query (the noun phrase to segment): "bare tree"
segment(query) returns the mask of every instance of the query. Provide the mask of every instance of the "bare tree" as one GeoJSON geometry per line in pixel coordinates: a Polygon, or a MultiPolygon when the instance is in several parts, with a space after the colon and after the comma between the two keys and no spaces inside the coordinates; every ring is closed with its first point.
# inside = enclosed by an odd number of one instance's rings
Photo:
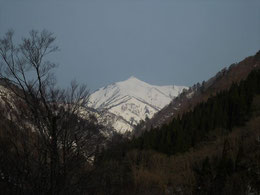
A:
{"type": "Polygon", "coordinates": [[[68,185],[72,185],[73,177],[73,173],[76,174],[79,167],[86,166],[93,157],[96,147],[104,141],[104,137],[102,133],[102,128],[89,119],[87,120],[80,116],[83,111],[84,113],[89,94],[85,85],[79,85],[75,82],[72,82],[70,88],[64,90],[56,87],[55,76],[54,78],[53,70],[57,65],[47,60],[47,56],[57,51],[58,47],[54,44],[55,38],[52,33],[44,30],[40,33],[36,31],[31,31],[28,38],[23,38],[21,44],[14,44],[13,37],[13,31],[8,31],[0,41],[0,59],[1,65],[0,78],[5,82],[7,87],[12,91],[16,98],[23,102],[23,111],[19,121],[16,117],[16,122],[23,123],[20,127],[29,128],[34,132],[31,143],[36,151],[31,157],[40,165],[37,171],[43,170],[43,166],[48,172],[39,176],[40,180],[44,178],[48,177],[44,191],[51,194],[57,194],[64,190],[68,185]]]}

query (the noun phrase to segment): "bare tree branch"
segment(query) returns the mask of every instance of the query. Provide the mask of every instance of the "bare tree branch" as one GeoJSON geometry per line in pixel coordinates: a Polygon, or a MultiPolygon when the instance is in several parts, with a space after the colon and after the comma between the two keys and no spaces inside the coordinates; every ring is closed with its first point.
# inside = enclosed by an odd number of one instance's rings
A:
{"type": "Polygon", "coordinates": [[[81,162],[82,166],[88,163],[92,159],[98,145],[104,143],[105,138],[101,131],[105,129],[99,126],[89,119],[81,118],[81,112],[86,111],[86,107],[89,97],[89,93],[85,85],[80,85],[74,80],[68,89],[64,90],[55,86],[55,78],[52,70],[58,66],[47,59],[48,55],[58,51],[53,34],[45,30],[40,33],[32,29],[28,38],[23,38],[21,44],[15,45],[13,41],[14,31],[8,31],[0,41],[0,62],[1,66],[0,78],[5,82],[7,87],[13,92],[14,96],[22,102],[16,107],[24,113],[16,118],[16,122],[19,126],[20,131],[23,136],[23,141],[19,142],[19,147],[17,139],[11,143],[16,144],[17,155],[21,153],[24,156],[19,156],[25,163],[26,171],[31,166],[36,169],[25,172],[27,177],[33,174],[30,185],[39,187],[33,190],[38,193],[43,187],[35,184],[35,182],[42,183],[44,179],[46,193],[51,194],[59,194],[64,184],[68,184],[72,182],[68,176],[76,174],[79,167],[75,167],[75,160],[81,162]],[[24,134],[30,129],[30,133],[24,134]]]}

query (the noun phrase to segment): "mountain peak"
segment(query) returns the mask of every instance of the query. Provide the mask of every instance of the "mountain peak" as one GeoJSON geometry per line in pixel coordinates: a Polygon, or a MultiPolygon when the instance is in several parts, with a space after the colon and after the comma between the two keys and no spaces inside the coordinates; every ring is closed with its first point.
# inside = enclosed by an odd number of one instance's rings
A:
{"type": "Polygon", "coordinates": [[[114,117],[112,126],[118,131],[123,132],[127,130],[131,131],[134,127],[134,125],[137,125],[140,120],[145,120],[147,117],[150,118],[157,112],[165,106],[170,103],[172,99],[178,95],[185,87],[173,86],[159,86],[151,85],[145,82],[140,80],[133,75],[126,80],[118,82],[112,84],[102,88],[90,95],[89,106],[100,111],[106,111],[107,113],[111,113],[114,117]]]}
{"type": "Polygon", "coordinates": [[[122,87],[124,88],[131,89],[135,89],[137,87],[141,87],[139,86],[145,87],[143,86],[147,87],[149,84],[139,79],[134,76],[132,76],[127,79],[123,81],[118,82],[116,83],[117,85],[122,87]]]}
{"type": "MultiPolygon", "coordinates": [[[[141,81],[141,80],[135,77],[136,76],[131,76],[125,81],[141,81]]],[[[144,81],[142,81],[142,82],[143,82],[144,81]]]]}
{"type": "Polygon", "coordinates": [[[136,77],[132,75],[132,76],[129,77],[128,80],[133,79],[138,79],[136,77]]]}

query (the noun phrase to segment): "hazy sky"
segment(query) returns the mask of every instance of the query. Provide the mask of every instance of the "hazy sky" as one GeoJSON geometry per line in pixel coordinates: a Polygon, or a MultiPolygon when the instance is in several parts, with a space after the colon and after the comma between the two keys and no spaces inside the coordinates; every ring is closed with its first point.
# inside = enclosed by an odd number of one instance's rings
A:
{"type": "Polygon", "coordinates": [[[1,37],[9,28],[14,29],[18,37],[25,36],[32,29],[40,30],[46,29],[54,33],[57,38],[57,43],[61,50],[55,54],[53,59],[59,64],[57,74],[59,85],[66,86],[73,78],[82,83],[86,83],[89,89],[93,90],[116,81],[124,80],[133,75],[140,79],[153,84],[162,85],[173,84],[190,86],[196,82],[200,82],[209,78],[222,68],[256,53],[260,48],[260,0],[162,0],[0,0],[0,33],[1,37]]]}

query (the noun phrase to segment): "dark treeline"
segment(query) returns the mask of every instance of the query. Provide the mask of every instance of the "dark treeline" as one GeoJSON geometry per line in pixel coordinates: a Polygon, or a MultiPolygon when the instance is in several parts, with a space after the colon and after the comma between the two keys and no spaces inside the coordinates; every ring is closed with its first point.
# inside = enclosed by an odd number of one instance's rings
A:
{"type": "Polygon", "coordinates": [[[210,131],[219,129],[219,133],[223,135],[231,131],[236,126],[243,125],[247,121],[250,116],[250,110],[253,98],[255,95],[260,93],[260,70],[251,73],[246,80],[240,82],[240,84],[234,83],[229,90],[220,92],[215,96],[209,98],[207,102],[201,103],[194,108],[193,111],[186,113],[181,117],[179,116],[175,118],[168,124],[163,125],[161,128],[151,129],[150,131],[146,131],[143,135],[133,140],[133,147],[139,149],[150,149],[170,155],[186,151],[200,142],[208,140],[210,135],[210,131]]]}

